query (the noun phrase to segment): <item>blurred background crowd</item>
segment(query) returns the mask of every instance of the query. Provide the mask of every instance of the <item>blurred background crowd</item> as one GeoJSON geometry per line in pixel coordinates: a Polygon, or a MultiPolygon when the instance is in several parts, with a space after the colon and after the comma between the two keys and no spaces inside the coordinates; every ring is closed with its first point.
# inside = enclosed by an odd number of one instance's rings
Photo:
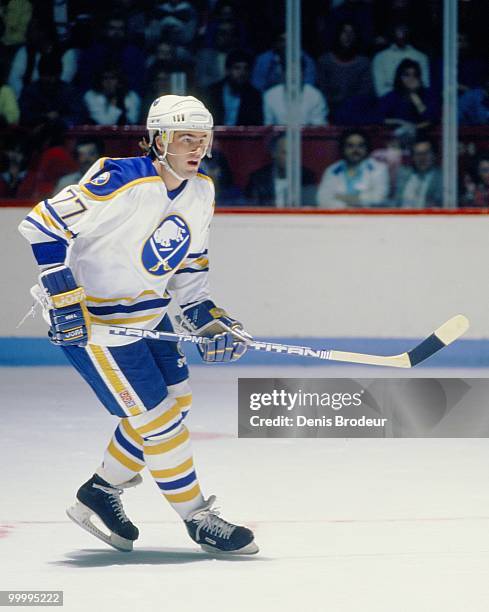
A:
{"type": "MultiPolygon", "coordinates": [[[[0,0],[0,198],[40,199],[79,179],[94,160],[103,155],[137,155],[138,127],[143,125],[149,103],[161,94],[175,92],[193,94],[205,101],[219,126],[213,158],[204,162],[206,171],[215,179],[218,205],[282,206],[286,204],[286,140],[280,127],[286,122],[285,47],[285,3],[274,0],[78,0],[0,0]]],[[[324,208],[377,207],[425,208],[442,206],[442,179],[440,167],[440,126],[442,106],[442,72],[443,0],[303,0],[302,5],[302,68],[301,121],[303,125],[303,205],[324,208]]],[[[458,48],[460,151],[460,206],[489,207],[489,51],[484,0],[460,1],[458,48]]]]}

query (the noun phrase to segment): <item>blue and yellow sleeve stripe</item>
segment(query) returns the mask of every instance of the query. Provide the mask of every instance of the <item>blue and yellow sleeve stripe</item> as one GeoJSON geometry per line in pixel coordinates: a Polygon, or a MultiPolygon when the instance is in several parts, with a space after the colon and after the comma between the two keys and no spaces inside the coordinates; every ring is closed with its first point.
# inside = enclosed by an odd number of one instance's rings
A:
{"type": "Polygon", "coordinates": [[[206,250],[200,253],[188,254],[186,258],[182,263],[176,273],[177,274],[208,272],[209,270],[209,266],[208,251],[206,250]]]}
{"type": "Polygon", "coordinates": [[[60,218],[46,200],[36,205],[20,224],[19,229],[24,236],[30,241],[36,261],[39,265],[43,265],[61,263],[65,261],[68,244],[75,236],[60,218]]]}

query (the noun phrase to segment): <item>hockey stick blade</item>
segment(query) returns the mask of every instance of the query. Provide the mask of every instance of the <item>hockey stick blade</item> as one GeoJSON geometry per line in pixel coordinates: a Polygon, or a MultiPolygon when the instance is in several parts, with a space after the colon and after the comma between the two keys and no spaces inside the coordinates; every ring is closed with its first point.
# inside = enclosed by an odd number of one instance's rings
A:
{"type": "MultiPolygon", "coordinates": [[[[465,333],[469,327],[469,321],[465,316],[459,314],[448,320],[419,344],[409,351],[398,355],[386,356],[357,353],[326,349],[316,349],[304,346],[297,346],[253,339],[247,342],[248,348],[261,352],[276,353],[356,364],[406,368],[414,367],[457,339],[465,333]]],[[[181,334],[136,328],[92,324],[92,329],[111,335],[174,342],[190,342],[196,344],[205,344],[208,340],[207,338],[190,334],[181,334]]]]}
{"type": "Polygon", "coordinates": [[[331,351],[331,359],[345,362],[372,365],[394,367],[408,368],[413,367],[424,361],[443,348],[447,346],[463,335],[469,329],[469,320],[463,315],[459,314],[454,316],[439,327],[419,344],[409,351],[398,355],[390,356],[382,356],[336,351],[331,351]]]}
{"type": "Polygon", "coordinates": [[[465,333],[470,326],[469,321],[464,315],[458,314],[447,321],[436,330],[431,335],[418,345],[408,352],[411,367],[415,366],[426,359],[430,357],[441,349],[451,344],[465,333]]]}

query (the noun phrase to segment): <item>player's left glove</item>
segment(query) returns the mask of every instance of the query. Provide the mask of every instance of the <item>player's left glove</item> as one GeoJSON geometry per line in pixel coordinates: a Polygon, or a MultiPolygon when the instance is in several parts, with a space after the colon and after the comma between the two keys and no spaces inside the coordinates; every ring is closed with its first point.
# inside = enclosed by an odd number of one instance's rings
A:
{"type": "Polygon", "coordinates": [[[223,309],[219,308],[209,299],[199,303],[192,304],[182,309],[182,316],[179,322],[185,330],[198,335],[208,337],[209,341],[202,345],[196,345],[203,360],[207,362],[226,362],[238,360],[247,351],[247,344],[252,338],[244,329],[240,322],[230,317],[223,309]]]}

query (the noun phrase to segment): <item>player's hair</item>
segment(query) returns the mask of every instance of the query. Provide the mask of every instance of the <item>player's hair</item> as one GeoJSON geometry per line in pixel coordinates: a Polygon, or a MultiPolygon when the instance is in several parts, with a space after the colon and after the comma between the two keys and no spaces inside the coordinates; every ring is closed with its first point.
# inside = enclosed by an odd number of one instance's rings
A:
{"type": "Polygon", "coordinates": [[[152,160],[156,159],[156,156],[151,146],[149,139],[149,134],[147,131],[146,134],[142,137],[140,141],[138,141],[138,145],[139,147],[145,155],[149,156],[152,160]]]}

